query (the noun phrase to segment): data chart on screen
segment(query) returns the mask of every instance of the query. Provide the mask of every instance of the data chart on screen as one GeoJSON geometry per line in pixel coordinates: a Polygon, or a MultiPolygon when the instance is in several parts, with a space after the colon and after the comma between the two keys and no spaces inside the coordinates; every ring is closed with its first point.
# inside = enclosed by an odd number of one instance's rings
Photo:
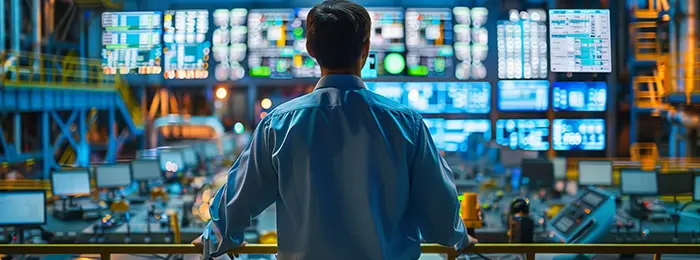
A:
{"type": "Polygon", "coordinates": [[[498,82],[498,107],[499,111],[508,112],[532,112],[545,111],[548,109],[549,101],[549,82],[544,80],[514,81],[516,80],[503,80],[498,82]]]}
{"type": "Polygon", "coordinates": [[[398,103],[403,103],[403,93],[404,95],[403,83],[397,82],[367,82],[366,85],[369,90],[374,92],[398,103]]]}
{"type": "Polygon", "coordinates": [[[575,150],[604,150],[606,145],[606,128],[604,119],[554,119],[552,123],[552,140],[554,150],[562,151],[575,150]]]}
{"type": "Polygon", "coordinates": [[[607,86],[605,82],[554,82],[552,86],[552,95],[553,111],[595,112],[605,111],[607,104],[607,86]]]}
{"type": "Polygon", "coordinates": [[[406,67],[406,58],[403,53],[406,51],[404,22],[405,18],[403,9],[399,8],[366,8],[372,21],[370,36],[370,50],[376,53],[377,63],[378,61],[377,72],[379,76],[388,75],[405,75],[406,67]]]}
{"type": "Polygon", "coordinates": [[[216,80],[220,81],[231,80],[238,80],[246,77],[246,70],[244,64],[247,51],[247,37],[248,33],[247,22],[248,10],[241,8],[234,9],[216,9],[213,13],[212,54],[215,64],[214,72],[216,80]]]}
{"type": "Polygon", "coordinates": [[[487,8],[481,7],[470,7],[459,6],[452,9],[453,15],[453,21],[454,55],[456,59],[455,72],[455,77],[460,80],[474,79],[479,80],[486,78],[488,72],[484,62],[488,55],[488,50],[489,34],[486,25],[489,13],[487,8]]]}
{"type": "Polygon", "coordinates": [[[407,72],[408,76],[421,76],[440,77],[451,76],[454,67],[453,62],[453,26],[452,11],[448,8],[410,8],[406,10],[405,17],[406,45],[407,52],[406,56],[407,72]]]}
{"type": "Polygon", "coordinates": [[[4,209],[0,217],[0,226],[9,226],[42,225],[46,223],[46,195],[45,191],[0,191],[0,209],[4,209]]]}
{"type": "Polygon", "coordinates": [[[86,169],[82,169],[80,170],[66,170],[58,172],[53,172],[51,177],[52,185],[52,194],[56,196],[74,196],[85,195],[90,194],[91,190],[90,181],[89,171],[86,169]]]}
{"type": "Polygon", "coordinates": [[[101,41],[103,46],[101,51],[103,74],[119,74],[123,75],[132,74],[159,74],[162,72],[161,59],[163,55],[162,50],[161,38],[162,30],[162,16],[161,12],[104,12],[101,17],[102,33],[101,41]]]}
{"type": "MultiPolygon", "coordinates": [[[[295,55],[295,36],[294,32],[295,28],[294,23],[297,19],[295,9],[255,9],[249,11],[248,18],[248,57],[249,75],[253,77],[282,78],[293,78],[292,68],[295,55]]],[[[300,26],[301,22],[297,24],[300,26]]]]}
{"type": "Polygon", "coordinates": [[[496,123],[496,142],[501,145],[516,149],[540,151],[544,151],[549,149],[549,120],[545,119],[499,119],[496,123]]]}
{"type": "Polygon", "coordinates": [[[204,79],[208,77],[208,70],[212,44],[207,38],[209,31],[209,10],[166,10],[163,18],[164,66],[164,77],[167,79],[204,79]]]}
{"type": "Polygon", "coordinates": [[[447,152],[468,152],[468,140],[469,136],[475,133],[483,134],[485,140],[491,140],[491,124],[490,120],[484,119],[446,119],[443,123],[443,150],[447,152]]]}
{"type": "Polygon", "coordinates": [[[497,29],[498,67],[498,77],[501,79],[542,79],[547,78],[548,74],[547,51],[547,35],[546,14],[543,10],[531,10],[523,11],[511,10],[509,13],[509,20],[498,20],[497,29]]]}
{"type": "Polygon", "coordinates": [[[612,68],[610,14],[610,10],[593,10],[589,9],[583,10],[577,9],[573,10],[561,9],[549,10],[550,22],[551,72],[588,72],[592,73],[611,72],[612,68]]]}

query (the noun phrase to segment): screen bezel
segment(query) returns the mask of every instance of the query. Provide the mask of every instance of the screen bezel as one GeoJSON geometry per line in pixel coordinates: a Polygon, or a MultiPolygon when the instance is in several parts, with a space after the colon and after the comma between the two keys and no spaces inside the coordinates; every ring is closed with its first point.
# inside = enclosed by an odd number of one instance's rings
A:
{"type": "Polygon", "coordinates": [[[619,173],[620,177],[619,179],[620,181],[620,193],[621,195],[630,196],[658,196],[658,176],[659,172],[655,169],[656,170],[644,170],[640,168],[622,168],[619,173]],[[623,188],[624,186],[622,177],[625,171],[640,171],[648,173],[652,173],[656,175],[656,179],[657,183],[656,182],[657,189],[656,193],[637,194],[633,194],[624,192],[623,188]]]}
{"type": "Polygon", "coordinates": [[[89,168],[66,168],[59,171],[53,171],[51,174],[51,184],[52,194],[53,196],[66,197],[74,197],[87,196],[91,194],[92,192],[92,184],[90,183],[90,187],[91,191],[87,193],[83,193],[67,195],[62,195],[56,194],[54,193],[55,189],[55,183],[54,178],[53,180],[55,174],[60,174],[68,172],[76,172],[84,170],[86,172],[88,181],[89,183],[90,181],[90,172],[89,168]]]}
{"type": "Polygon", "coordinates": [[[36,189],[31,189],[27,190],[0,190],[0,193],[40,193],[42,194],[42,198],[44,202],[43,213],[43,222],[41,223],[34,223],[14,224],[8,224],[0,223],[0,227],[22,227],[39,226],[46,225],[47,223],[47,209],[46,204],[47,206],[46,190],[36,189]]]}
{"type": "Polygon", "coordinates": [[[132,184],[134,180],[132,179],[131,164],[129,163],[115,163],[111,164],[104,164],[94,165],[93,167],[95,178],[95,186],[99,189],[114,189],[126,187],[132,184]],[[120,165],[118,164],[125,164],[128,166],[129,172],[128,176],[129,176],[130,183],[126,185],[117,185],[103,186],[99,186],[99,178],[98,169],[99,167],[120,165]]]}
{"type": "Polygon", "coordinates": [[[165,178],[163,170],[161,168],[159,157],[155,159],[146,159],[142,158],[138,159],[135,159],[129,162],[129,165],[131,177],[130,177],[132,182],[137,181],[151,181],[163,179],[165,178]],[[140,179],[135,177],[134,165],[135,164],[133,163],[139,161],[155,161],[155,162],[158,167],[157,167],[160,174],[160,178],[150,178],[140,179]]]}
{"type": "Polygon", "coordinates": [[[577,184],[581,187],[588,187],[592,186],[599,187],[606,187],[613,186],[614,184],[614,175],[613,177],[614,170],[614,166],[611,160],[581,160],[577,162],[577,174],[578,172],[577,184]],[[608,184],[585,184],[581,183],[581,167],[582,163],[587,163],[590,162],[600,163],[600,162],[609,164],[611,169],[609,182],[606,183],[608,184]]]}

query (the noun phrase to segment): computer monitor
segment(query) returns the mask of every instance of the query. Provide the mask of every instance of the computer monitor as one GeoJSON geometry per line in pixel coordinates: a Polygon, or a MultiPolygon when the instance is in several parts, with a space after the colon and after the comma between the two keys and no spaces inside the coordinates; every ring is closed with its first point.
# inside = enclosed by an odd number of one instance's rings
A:
{"type": "Polygon", "coordinates": [[[639,196],[647,195],[646,196],[658,195],[658,180],[656,171],[650,171],[639,169],[620,169],[620,183],[621,191],[622,195],[639,196]]]}
{"type": "Polygon", "coordinates": [[[174,149],[161,149],[159,152],[159,163],[162,171],[172,172],[176,173],[181,172],[185,165],[184,163],[183,154],[180,150],[174,149]]]}
{"type": "Polygon", "coordinates": [[[148,181],[159,180],[163,178],[163,174],[158,161],[151,159],[139,159],[131,161],[131,168],[132,178],[136,181],[148,181]]]}
{"type": "Polygon", "coordinates": [[[0,226],[34,226],[46,224],[46,192],[43,190],[15,190],[13,191],[0,191],[0,209],[2,209],[2,214],[0,214],[0,226]]]}
{"type": "Polygon", "coordinates": [[[693,192],[693,200],[697,202],[698,201],[700,201],[700,174],[696,174],[697,175],[694,175],[693,187],[694,185],[693,192]]]}
{"type": "Polygon", "coordinates": [[[612,162],[610,161],[579,161],[578,165],[579,185],[588,186],[611,186],[613,182],[612,171],[613,171],[612,162]]]}
{"type": "Polygon", "coordinates": [[[556,180],[565,180],[568,168],[567,167],[567,158],[557,157],[552,160],[552,162],[554,169],[554,176],[556,180]]]}
{"type": "Polygon", "coordinates": [[[116,164],[112,164],[96,165],[95,170],[96,184],[98,188],[118,188],[127,186],[131,184],[131,176],[130,165],[126,163],[120,163],[116,164]]]}
{"type": "Polygon", "coordinates": [[[554,169],[553,164],[549,160],[539,159],[523,159],[521,169],[521,175],[520,179],[522,184],[527,185],[527,187],[531,189],[550,188],[554,188],[554,169]]]}
{"type": "Polygon", "coordinates": [[[58,171],[54,171],[51,176],[52,190],[52,194],[55,196],[74,196],[89,195],[91,191],[89,169],[80,169],[69,169],[58,171]]]}
{"type": "Polygon", "coordinates": [[[690,172],[682,172],[678,173],[662,173],[658,174],[658,189],[659,195],[667,195],[671,196],[683,194],[689,194],[693,192],[693,174],[690,172]]]}

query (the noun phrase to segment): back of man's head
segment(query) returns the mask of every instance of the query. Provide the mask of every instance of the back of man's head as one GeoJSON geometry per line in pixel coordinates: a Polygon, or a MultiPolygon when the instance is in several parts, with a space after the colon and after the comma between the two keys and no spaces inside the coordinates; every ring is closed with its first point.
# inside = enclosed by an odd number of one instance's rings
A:
{"type": "Polygon", "coordinates": [[[314,56],[322,68],[331,70],[352,69],[358,65],[362,58],[366,58],[368,48],[371,25],[371,19],[366,9],[358,4],[345,0],[327,0],[311,9],[307,17],[307,48],[310,54],[314,56]]]}

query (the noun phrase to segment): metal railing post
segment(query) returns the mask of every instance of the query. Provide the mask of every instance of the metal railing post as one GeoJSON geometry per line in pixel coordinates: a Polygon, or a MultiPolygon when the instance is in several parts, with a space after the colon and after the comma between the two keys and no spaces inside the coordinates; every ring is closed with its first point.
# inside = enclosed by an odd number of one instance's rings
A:
{"type": "Polygon", "coordinates": [[[110,253],[101,253],[100,255],[100,259],[103,260],[110,260],[111,258],[111,257],[110,253]]]}

